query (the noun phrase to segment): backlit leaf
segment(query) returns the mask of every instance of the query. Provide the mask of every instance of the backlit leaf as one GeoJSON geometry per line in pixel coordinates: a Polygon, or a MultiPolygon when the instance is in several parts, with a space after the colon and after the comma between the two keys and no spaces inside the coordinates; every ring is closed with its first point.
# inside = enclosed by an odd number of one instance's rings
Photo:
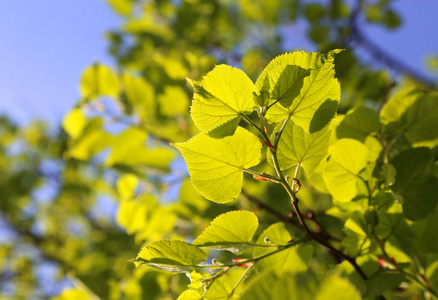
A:
{"type": "MultiPolygon", "coordinates": [[[[333,65],[334,55],[340,51],[333,51],[326,55],[307,54],[303,52],[300,52],[284,55],[275,59],[267,68],[269,70],[277,66],[284,64],[296,65],[306,69],[311,69],[310,75],[304,78],[303,86],[300,91],[300,94],[295,99],[290,106],[286,107],[279,105],[274,105],[267,113],[266,118],[272,122],[278,122],[286,118],[287,116],[291,116],[292,121],[302,128],[307,132],[313,133],[320,130],[332,119],[336,112],[335,108],[340,99],[340,87],[339,83],[334,77],[334,63],[333,65]],[[318,112],[316,120],[313,119],[316,112],[318,112]],[[321,109],[319,108],[326,103],[321,109]],[[332,101],[334,105],[331,105],[332,101]]],[[[258,80],[264,80],[264,71],[257,81],[256,86],[261,89],[267,88],[265,83],[258,80]]]]}
{"type": "Polygon", "coordinates": [[[253,83],[244,72],[239,69],[224,65],[218,65],[204,77],[202,81],[194,84],[195,91],[191,108],[191,115],[194,122],[199,129],[205,133],[210,133],[215,129],[217,129],[213,136],[218,137],[222,137],[233,134],[240,120],[242,114],[250,114],[253,110],[254,105],[253,98],[253,92],[255,92],[255,88],[253,83]],[[233,124],[229,126],[224,126],[228,124],[233,124]]]}
{"type": "Polygon", "coordinates": [[[192,267],[207,259],[207,254],[196,246],[179,240],[160,240],[152,243],[143,248],[138,255],[137,260],[138,262],[161,269],[169,271],[174,271],[185,272],[191,270],[192,267]]]}
{"type": "Polygon", "coordinates": [[[307,172],[310,173],[315,169],[323,158],[327,155],[330,139],[330,131],[328,126],[322,130],[311,134],[307,133],[303,129],[292,122],[288,122],[284,130],[278,145],[277,155],[281,169],[288,169],[299,163],[300,163],[307,172]]]}
{"type": "Polygon", "coordinates": [[[193,186],[205,197],[209,200],[222,203],[231,201],[239,195],[243,180],[243,170],[256,165],[260,162],[261,156],[261,144],[256,136],[239,126],[234,135],[220,139],[214,139],[205,134],[199,134],[186,142],[173,144],[173,146],[180,150],[187,164],[193,186]]]}
{"type": "Polygon", "coordinates": [[[247,211],[232,211],[221,215],[214,219],[210,224],[193,243],[201,247],[206,247],[210,249],[220,249],[229,250],[235,252],[250,246],[246,243],[250,243],[258,226],[258,220],[254,213],[247,211]]]}
{"type": "Polygon", "coordinates": [[[87,100],[93,100],[99,97],[105,96],[112,97],[116,97],[119,93],[119,86],[117,78],[115,74],[106,66],[99,63],[96,63],[86,69],[83,73],[81,78],[80,87],[81,96],[87,100]]]}
{"type": "Polygon", "coordinates": [[[346,202],[354,198],[357,194],[357,184],[359,180],[358,174],[366,167],[368,159],[369,153],[368,149],[361,143],[352,139],[341,139],[331,146],[328,151],[330,158],[326,165],[323,177],[328,189],[335,199],[339,201],[346,202]]]}

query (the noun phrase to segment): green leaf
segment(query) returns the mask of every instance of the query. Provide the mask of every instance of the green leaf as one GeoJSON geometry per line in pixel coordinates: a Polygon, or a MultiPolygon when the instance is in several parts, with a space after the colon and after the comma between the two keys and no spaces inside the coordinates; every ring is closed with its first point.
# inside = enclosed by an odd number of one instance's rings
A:
{"type": "Polygon", "coordinates": [[[176,299],[179,300],[200,300],[202,299],[201,296],[198,291],[194,290],[186,290],[176,299]]]}
{"type": "Polygon", "coordinates": [[[128,127],[125,131],[121,132],[113,141],[110,154],[105,161],[105,165],[109,166],[118,165],[122,165],[137,166],[141,165],[162,170],[168,170],[169,164],[174,157],[174,153],[171,149],[162,147],[148,148],[146,145],[147,134],[143,131],[135,127],[128,127]]]}
{"type": "Polygon", "coordinates": [[[129,16],[131,13],[133,9],[134,1],[136,0],[107,0],[109,4],[110,4],[114,11],[123,16],[129,16]]]}
{"type": "Polygon", "coordinates": [[[73,108],[68,114],[67,113],[63,119],[62,125],[64,130],[74,139],[79,138],[87,124],[87,119],[81,109],[77,108],[73,108]]]}
{"type": "Polygon", "coordinates": [[[258,226],[258,220],[254,213],[247,211],[232,211],[221,215],[214,219],[210,224],[193,243],[199,247],[205,247],[209,249],[226,250],[237,252],[251,246],[247,244],[252,240],[254,234],[258,226]]]}
{"type": "Polygon", "coordinates": [[[280,65],[269,72],[268,75],[269,80],[271,89],[270,92],[271,101],[278,101],[281,105],[285,107],[289,107],[294,99],[298,96],[303,85],[303,81],[305,77],[309,76],[311,70],[307,70],[295,65],[280,65]]]}
{"type": "MultiPolygon", "coordinates": [[[[314,275],[310,272],[304,273],[298,273],[288,272],[280,275],[272,271],[267,273],[265,272],[256,278],[248,287],[243,294],[240,299],[263,300],[269,299],[282,300],[300,299],[301,300],[313,300],[318,290],[318,281],[314,275]]],[[[330,299],[337,299],[336,297],[330,299]]]]}
{"type": "Polygon", "coordinates": [[[422,93],[414,87],[410,86],[401,90],[392,97],[389,100],[383,107],[380,113],[380,120],[382,124],[387,125],[394,122],[396,123],[402,120],[403,115],[404,115],[409,107],[411,107],[418,97],[422,95],[422,93]]]}
{"type": "Polygon", "coordinates": [[[355,212],[351,217],[346,220],[344,227],[344,232],[346,233],[346,237],[342,241],[342,245],[345,247],[346,251],[350,256],[355,257],[365,253],[369,250],[370,245],[370,241],[367,234],[365,227],[366,222],[361,214],[355,212]]]}
{"type": "Polygon", "coordinates": [[[326,278],[319,287],[319,290],[314,300],[338,299],[336,300],[361,300],[362,298],[358,290],[354,286],[351,282],[344,278],[340,277],[336,275],[331,276],[326,278]]]}
{"type": "Polygon", "coordinates": [[[330,158],[326,165],[323,175],[324,180],[329,191],[337,201],[347,202],[354,198],[358,194],[357,185],[360,171],[366,167],[368,159],[369,153],[368,149],[361,143],[352,139],[340,139],[328,149],[330,158]]]}
{"type": "Polygon", "coordinates": [[[123,199],[127,199],[131,198],[134,194],[137,186],[139,182],[139,178],[136,176],[132,174],[126,174],[118,178],[117,183],[117,185],[116,183],[118,193],[119,193],[122,198],[123,199]]]}
{"type": "Polygon", "coordinates": [[[212,201],[222,203],[228,202],[239,196],[243,181],[243,170],[256,165],[260,162],[262,145],[257,137],[243,128],[238,127],[234,135],[220,139],[215,139],[210,137],[205,134],[199,134],[188,141],[183,143],[176,143],[171,145],[180,150],[187,164],[193,186],[200,193],[206,198],[212,201]]]}
{"type": "Polygon", "coordinates": [[[253,99],[255,90],[254,84],[244,72],[239,69],[224,65],[218,65],[204,77],[202,81],[194,84],[195,92],[191,108],[191,117],[198,128],[205,133],[209,133],[216,128],[215,137],[223,137],[233,134],[243,114],[249,114],[253,111],[254,105],[253,99]],[[229,126],[223,126],[227,124],[232,124],[229,126]]]}
{"type": "Polygon", "coordinates": [[[152,243],[143,248],[138,255],[136,262],[168,271],[187,272],[191,270],[195,266],[207,259],[207,254],[196,246],[179,240],[161,240],[152,243]]]}
{"type": "Polygon", "coordinates": [[[397,287],[402,281],[406,280],[404,275],[398,271],[394,270],[385,270],[375,274],[366,281],[366,297],[372,298],[376,297],[380,295],[386,291],[397,287]]]}
{"type": "Polygon", "coordinates": [[[432,148],[438,145],[438,93],[429,93],[417,99],[417,100],[407,111],[405,117],[406,121],[405,125],[407,129],[405,134],[407,138],[412,144],[415,147],[426,146],[432,148]]]}
{"type": "Polygon", "coordinates": [[[205,298],[207,300],[226,300],[230,299],[229,295],[231,294],[233,287],[233,283],[231,277],[229,273],[226,273],[214,281],[208,291],[205,298]]]}
{"type": "Polygon", "coordinates": [[[377,132],[380,128],[380,124],[378,114],[373,110],[368,108],[362,107],[358,107],[350,111],[340,123],[336,130],[337,135],[338,139],[346,138],[350,138],[365,142],[365,139],[372,133],[377,132]]]}
{"type": "Polygon", "coordinates": [[[426,148],[415,148],[408,149],[398,154],[391,162],[396,170],[395,182],[391,187],[393,191],[403,197],[403,213],[405,217],[411,220],[419,220],[431,213],[438,203],[436,196],[438,192],[438,180],[430,174],[433,162],[433,156],[431,151],[426,148]]]}
{"type": "MultiPolygon", "coordinates": [[[[86,122],[88,123],[82,127],[80,135],[73,141],[68,151],[68,156],[81,160],[88,160],[96,154],[100,152],[107,147],[110,146],[113,140],[113,136],[102,129],[103,121],[101,118],[94,118],[86,122]]],[[[77,132],[73,134],[80,134],[77,132]]]]}
{"type": "Polygon", "coordinates": [[[155,115],[155,93],[152,85],[145,80],[141,77],[136,76],[126,73],[122,75],[122,80],[124,91],[123,95],[130,106],[133,110],[135,114],[138,114],[142,121],[149,121],[148,119],[155,115]]]}
{"type": "Polygon", "coordinates": [[[81,78],[80,85],[80,90],[81,96],[87,100],[93,100],[99,97],[106,96],[110,97],[114,97],[118,96],[119,92],[119,86],[117,78],[111,70],[106,66],[99,63],[95,63],[84,71],[81,78]]]}
{"type": "MultiPolygon", "coordinates": [[[[285,64],[296,65],[302,68],[311,69],[310,75],[304,78],[304,82],[299,94],[288,108],[280,105],[275,105],[267,111],[266,118],[272,122],[278,122],[291,115],[291,120],[307,132],[312,133],[320,130],[332,119],[335,114],[334,105],[329,101],[334,101],[336,105],[340,99],[340,87],[339,83],[334,77],[334,54],[340,51],[333,51],[325,55],[308,54],[301,52],[280,56],[268,65],[267,69],[269,70],[280,65],[285,64]],[[316,121],[313,120],[315,113],[319,110],[316,121]],[[326,103],[321,109],[320,106],[326,103]]],[[[262,90],[268,87],[263,81],[265,70],[257,81],[256,86],[262,90]]]]}
{"type": "Polygon", "coordinates": [[[311,134],[305,132],[302,128],[289,121],[284,130],[279,143],[277,153],[278,159],[281,169],[287,169],[292,167],[295,165],[300,163],[307,172],[311,174],[321,161],[327,154],[330,140],[330,131],[328,126],[322,130],[311,134]]]}
{"type": "Polygon", "coordinates": [[[158,95],[158,101],[160,106],[160,110],[161,114],[165,116],[172,117],[179,115],[183,115],[188,113],[189,99],[185,91],[181,87],[177,86],[166,86],[163,94],[158,95]]]}
{"type": "MultiPolygon", "coordinates": [[[[313,255],[313,246],[309,244],[303,245],[300,244],[280,252],[264,259],[257,263],[257,267],[265,269],[273,269],[279,274],[290,271],[296,272],[307,271],[309,267],[309,262],[313,255]]],[[[268,245],[273,243],[279,245],[285,245],[292,240],[292,238],[283,223],[275,223],[264,230],[257,240],[257,244],[268,245]],[[265,238],[272,242],[265,243],[265,238]]],[[[253,256],[258,256],[273,251],[273,249],[265,248],[255,248],[253,252],[253,256]]]]}

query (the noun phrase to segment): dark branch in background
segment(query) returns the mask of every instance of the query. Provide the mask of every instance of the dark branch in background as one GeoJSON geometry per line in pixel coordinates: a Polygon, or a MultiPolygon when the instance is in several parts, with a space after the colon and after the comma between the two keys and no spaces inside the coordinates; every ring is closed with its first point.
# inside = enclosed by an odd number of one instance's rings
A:
{"type": "Polygon", "coordinates": [[[389,53],[380,47],[365,35],[358,25],[358,18],[359,18],[363,1],[361,0],[357,0],[352,12],[349,20],[350,36],[352,42],[363,48],[371,54],[374,59],[383,63],[389,68],[399,74],[402,74],[413,79],[427,88],[433,90],[437,89],[437,84],[430,78],[418,72],[400,60],[394,57],[389,53]]]}

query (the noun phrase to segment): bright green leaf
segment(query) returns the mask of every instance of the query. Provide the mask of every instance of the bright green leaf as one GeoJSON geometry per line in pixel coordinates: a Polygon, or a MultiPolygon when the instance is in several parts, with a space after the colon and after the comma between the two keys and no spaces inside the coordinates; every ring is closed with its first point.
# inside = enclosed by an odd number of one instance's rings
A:
{"type": "Polygon", "coordinates": [[[199,134],[186,142],[173,144],[173,146],[180,150],[184,157],[190,173],[191,180],[196,190],[209,200],[222,203],[229,202],[239,195],[243,181],[243,170],[256,165],[260,162],[261,156],[261,144],[256,136],[239,126],[234,135],[220,139],[215,139],[210,137],[205,134],[199,134]]]}
{"type": "MultiPolygon", "coordinates": [[[[285,250],[264,259],[257,264],[257,266],[266,269],[274,269],[278,274],[290,271],[297,272],[306,271],[309,267],[309,262],[313,255],[313,246],[309,244],[305,245],[298,245],[285,250]]],[[[264,230],[257,240],[257,244],[266,245],[274,244],[283,245],[287,245],[292,239],[289,233],[286,229],[283,223],[275,223],[264,230]],[[268,240],[266,244],[265,239],[269,239],[268,240]]],[[[273,251],[271,248],[255,248],[252,255],[257,256],[273,251]]]]}
{"type": "Polygon", "coordinates": [[[160,110],[161,114],[165,116],[172,117],[179,115],[185,115],[188,111],[189,103],[189,99],[185,91],[181,87],[177,86],[166,86],[163,94],[158,95],[158,101],[160,106],[160,110]]]}
{"type": "Polygon", "coordinates": [[[124,91],[123,95],[127,98],[125,98],[134,112],[134,113],[138,114],[141,119],[146,122],[149,121],[148,119],[155,115],[155,95],[154,91],[153,86],[143,78],[126,73],[122,77],[122,81],[124,91]]]}
{"type": "Polygon", "coordinates": [[[201,300],[201,296],[198,291],[194,290],[186,290],[176,299],[179,300],[201,300]]]}
{"type": "Polygon", "coordinates": [[[63,119],[63,123],[62,121],[63,129],[74,139],[80,137],[87,123],[87,120],[84,113],[83,113],[81,109],[77,108],[73,108],[63,119]]]}
{"type": "Polygon", "coordinates": [[[322,130],[311,134],[305,132],[303,129],[292,122],[288,122],[284,130],[278,145],[277,155],[281,169],[287,169],[292,167],[295,165],[300,163],[308,173],[312,173],[313,171],[327,154],[330,140],[330,131],[328,126],[322,130]]]}
{"type": "Polygon", "coordinates": [[[168,271],[186,272],[192,269],[192,267],[207,259],[207,254],[196,246],[179,240],[161,240],[152,243],[143,248],[138,255],[137,261],[143,264],[168,271]]]}
{"type": "MultiPolygon", "coordinates": [[[[334,63],[333,65],[334,55],[338,50],[325,55],[308,54],[301,52],[283,55],[275,59],[266,69],[270,70],[275,67],[284,64],[296,65],[306,69],[311,69],[310,75],[304,78],[304,82],[299,95],[290,106],[286,108],[280,105],[274,105],[267,113],[266,118],[272,122],[278,122],[284,119],[288,116],[291,116],[293,122],[308,132],[312,133],[320,130],[334,117],[336,110],[332,108],[336,106],[340,99],[340,87],[339,83],[334,77],[334,63]],[[314,115],[319,110],[316,121],[313,120],[314,115]],[[335,105],[330,105],[333,100],[335,105]],[[325,103],[321,110],[320,108],[325,103]]],[[[264,80],[264,71],[257,81],[256,86],[260,89],[265,89],[267,85],[258,80],[264,80]]]]}
{"type": "Polygon", "coordinates": [[[328,189],[335,199],[339,201],[346,202],[354,198],[357,194],[357,184],[359,180],[358,174],[366,167],[369,155],[368,149],[361,143],[352,139],[341,139],[331,146],[328,151],[331,156],[325,168],[323,175],[323,177],[328,189]]]}
{"type": "Polygon", "coordinates": [[[218,65],[204,77],[202,81],[198,83],[194,83],[195,90],[191,110],[191,115],[194,122],[199,129],[205,133],[209,133],[216,129],[214,137],[222,137],[233,134],[238,124],[242,114],[250,114],[253,110],[254,105],[253,98],[253,92],[255,92],[255,88],[253,83],[245,73],[239,69],[224,65],[218,65]],[[224,126],[231,123],[232,125],[224,126]]]}
{"type": "Polygon", "coordinates": [[[252,239],[255,232],[258,226],[258,220],[254,213],[247,211],[232,211],[221,215],[214,219],[211,223],[194,242],[194,244],[200,247],[206,247],[210,249],[222,249],[237,252],[249,246],[248,244],[252,239]]]}
{"type": "Polygon", "coordinates": [[[123,165],[137,166],[141,165],[162,170],[167,170],[170,162],[174,158],[174,153],[170,149],[162,147],[148,148],[146,145],[147,134],[141,130],[134,127],[129,127],[118,135],[113,141],[111,148],[111,152],[104,165],[111,166],[118,164],[123,165]]]}
{"type": "Polygon", "coordinates": [[[86,69],[83,73],[81,78],[80,87],[81,96],[87,100],[93,100],[98,97],[106,96],[110,97],[114,97],[118,96],[119,92],[119,86],[117,78],[115,74],[106,66],[99,63],[96,63],[86,69]]]}
{"type": "Polygon", "coordinates": [[[116,186],[117,186],[117,190],[122,198],[122,199],[126,199],[131,198],[134,194],[139,181],[138,177],[132,174],[125,174],[120,177],[117,181],[116,186]]]}
{"type": "Polygon", "coordinates": [[[309,76],[310,71],[295,65],[280,65],[269,72],[268,76],[270,83],[271,91],[270,89],[271,100],[272,102],[277,101],[284,107],[289,107],[294,99],[298,96],[303,85],[303,81],[305,77],[309,76]]]}

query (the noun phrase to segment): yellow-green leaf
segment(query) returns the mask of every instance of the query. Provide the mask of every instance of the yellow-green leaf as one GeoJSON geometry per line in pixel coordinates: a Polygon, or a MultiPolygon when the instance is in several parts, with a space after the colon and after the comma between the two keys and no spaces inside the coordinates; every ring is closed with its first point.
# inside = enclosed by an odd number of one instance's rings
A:
{"type": "Polygon", "coordinates": [[[207,259],[207,254],[196,246],[179,240],[161,240],[152,243],[143,248],[138,255],[137,262],[168,271],[173,271],[186,272],[191,270],[194,266],[207,259]]]}
{"type": "Polygon", "coordinates": [[[246,248],[251,240],[258,226],[258,220],[254,213],[247,211],[232,211],[221,215],[214,219],[211,223],[194,242],[194,244],[200,247],[206,247],[210,249],[229,250],[233,252],[237,252],[242,249],[246,248]]]}
{"type": "Polygon", "coordinates": [[[106,66],[99,63],[96,63],[89,67],[83,72],[80,83],[80,88],[81,96],[87,100],[93,100],[98,97],[105,96],[112,97],[116,97],[119,93],[119,86],[117,78],[115,74],[106,66]]]}
{"type": "Polygon", "coordinates": [[[299,163],[301,164],[308,173],[312,173],[313,171],[327,154],[330,140],[330,130],[328,126],[317,132],[311,134],[304,131],[303,129],[292,122],[288,122],[284,130],[279,143],[277,153],[279,164],[282,169],[287,169],[299,163]]]}
{"type": "Polygon", "coordinates": [[[194,122],[201,131],[216,137],[221,137],[233,134],[240,120],[242,114],[248,114],[252,112],[254,106],[253,97],[253,92],[255,92],[255,87],[253,83],[245,73],[239,69],[225,65],[218,65],[204,77],[202,81],[195,84],[195,92],[191,109],[191,115],[194,122]],[[216,132],[211,132],[216,129],[216,132]]]}
{"type": "MultiPolygon", "coordinates": [[[[289,116],[291,116],[293,122],[308,132],[312,133],[321,130],[331,119],[335,115],[337,104],[340,99],[340,84],[335,78],[334,66],[333,62],[336,51],[325,55],[311,53],[309,54],[301,52],[285,55],[273,61],[279,61],[271,67],[271,63],[267,68],[271,68],[277,66],[284,64],[296,65],[302,68],[311,69],[310,75],[304,78],[303,85],[298,96],[292,102],[290,106],[275,105],[268,110],[266,117],[270,122],[278,122],[289,116]]],[[[266,88],[265,84],[258,82],[264,77],[260,77],[257,81],[257,87],[266,88]]],[[[264,71],[261,76],[266,72],[264,71]]]]}
{"type": "Polygon", "coordinates": [[[339,140],[329,148],[328,152],[331,157],[326,166],[323,175],[324,180],[329,191],[336,200],[344,202],[352,200],[357,194],[357,188],[356,186],[359,180],[358,173],[367,166],[369,151],[363,144],[356,140],[350,139],[342,139],[339,140]]]}
{"type": "Polygon", "coordinates": [[[214,139],[205,134],[198,134],[187,142],[171,144],[175,147],[180,150],[187,164],[193,186],[199,192],[206,198],[212,201],[223,203],[231,201],[239,195],[243,181],[243,170],[256,165],[260,162],[262,146],[258,138],[248,131],[240,127],[238,127],[234,135],[220,139],[214,139]]]}

